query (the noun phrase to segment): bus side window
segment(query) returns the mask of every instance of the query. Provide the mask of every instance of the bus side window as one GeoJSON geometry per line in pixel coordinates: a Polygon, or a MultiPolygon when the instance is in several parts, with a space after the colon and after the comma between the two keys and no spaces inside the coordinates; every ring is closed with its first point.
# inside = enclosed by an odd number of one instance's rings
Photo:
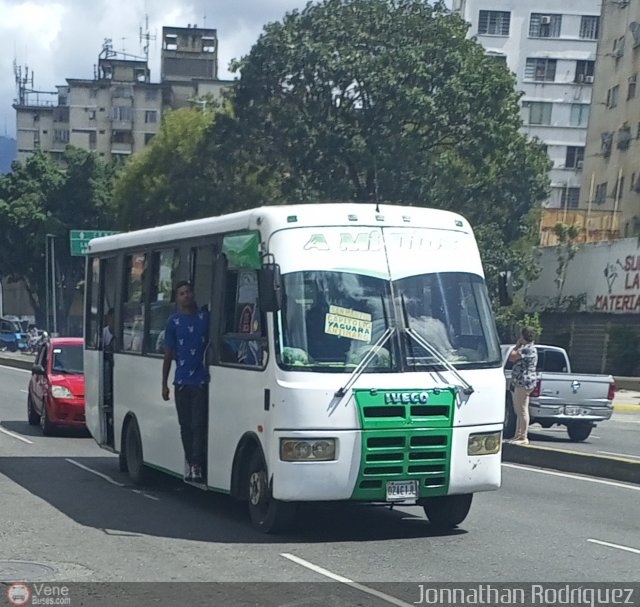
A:
{"type": "Polygon", "coordinates": [[[146,269],[146,255],[141,252],[126,256],[126,268],[124,301],[122,311],[122,350],[128,352],[141,353],[142,349],[144,325],[144,277],[146,269]]]}
{"type": "Polygon", "coordinates": [[[175,249],[167,249],[160,251],[154,251],[152,257],[149,317],[148,329],[145,338],[146,343],[145,352],[155,354],[164,354],[164,332],[168,317],[175,311],[174,295],[173,291],[177,280],[177,273],[179,262],[179,251],[175,249]]]}
{"type": "Polygon", "coordinates": [[[252,367],[263,367],[264,319],[259,304],[257,270],[241,270],[228,270],[226,282],[226,293],[223,314],[223,332],[221,348],[221,362],[252,367]]]}

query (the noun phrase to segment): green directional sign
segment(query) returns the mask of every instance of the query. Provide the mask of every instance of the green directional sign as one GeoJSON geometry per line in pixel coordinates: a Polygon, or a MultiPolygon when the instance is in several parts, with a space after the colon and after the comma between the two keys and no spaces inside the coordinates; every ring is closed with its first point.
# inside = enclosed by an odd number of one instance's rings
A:
{"type": "Polygon", "coordinates": [[[70,230],[70,248],[72,256],[83,256],[86,254],[89,241],[93,239],[118,233],[114,231],[100,230],[70,230]]]}

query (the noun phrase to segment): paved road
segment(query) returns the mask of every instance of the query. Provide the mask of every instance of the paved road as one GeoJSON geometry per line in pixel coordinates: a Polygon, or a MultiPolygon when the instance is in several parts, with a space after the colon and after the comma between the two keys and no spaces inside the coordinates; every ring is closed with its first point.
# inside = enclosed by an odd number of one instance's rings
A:
{"type": "MultiPolygon", "coordinates": [[[[475,495],[471,513],[460,529],[444,534],[434,532],[419,508],[395,508],[320,505],[304,507],[297,534],[271,538],[251,529],[244,510],[227,497],[198,491],[175,480],[158,478],[142,491],[131,486],[126,476],[118,472],[116,457],[96,447],[92,439],[78,434],[47,438],[26,423],[26,386],[29,374],[18,370],[0,369],[0,494],[3,500],[0,521],[0,579],[27,577],[7,574],[7,561],[33,562],[50,568],[40,579],[76,581],[139,581],[320,582],[344,578],[363,583],[363,588],[345,588],[343,584],[330,585],[343,598],[326,601],[324,605],[389,605],[389,599],[371,594],[372,588],[410,604],[417,600],[418,584],[433,581],[466,581],[579,582],[636,580],[640,564],[640,486],[503,464],[503,487],[500,491],[475,495]]],[[[313,588],[289,585],[275,588],[268,600],[253,587],[240,587],[248,604],[317,604],[306,601],[313,588]]]]}

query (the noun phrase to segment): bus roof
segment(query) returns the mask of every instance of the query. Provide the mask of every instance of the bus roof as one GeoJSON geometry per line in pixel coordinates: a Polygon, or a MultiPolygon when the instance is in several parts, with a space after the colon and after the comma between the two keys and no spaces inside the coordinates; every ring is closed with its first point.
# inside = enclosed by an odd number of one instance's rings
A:
{"type": "Polygon", "coordinates": [[[91,240],[87,250],[91,254],[196,237],[219,233],[244,231],[266,228],[269,233],[283,228],[360,225],[383,227],[430,228],[470,233],[471,229],[465,218],[454,212],[414,206],[385,205],[381,204],[376,208],[376,203],[319,203],[307,204],[266,206],[224,215],[187,221],[107,236],[91,240]]]}

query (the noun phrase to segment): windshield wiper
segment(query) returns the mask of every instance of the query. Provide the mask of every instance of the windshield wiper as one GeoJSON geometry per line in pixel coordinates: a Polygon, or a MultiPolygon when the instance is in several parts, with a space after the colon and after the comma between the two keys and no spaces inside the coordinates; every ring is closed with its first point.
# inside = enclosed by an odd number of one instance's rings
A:
{"type": "Polygon", "coordinates": [[[463,378],[454,366],[450,363],[448,359],[426,340],[416,331],[409,327],[408,316],[405,305],[404,294],[401,297],[402,308],[405,324],[404,332],[416,342],[430,354],[459,380],[462,385],[463,391],[465,395],[470,395],[474,392],[474,388],[463,378]]]}
{"type": "Polygon", "coordinates": [[[352,371],[349,378],[345,384],[335,392],[333,400],[342,398],[364,371],[371,361],[396,331],[395,327],[388,327],[385,331],[366,354],[357,366],[352,371]]]}

